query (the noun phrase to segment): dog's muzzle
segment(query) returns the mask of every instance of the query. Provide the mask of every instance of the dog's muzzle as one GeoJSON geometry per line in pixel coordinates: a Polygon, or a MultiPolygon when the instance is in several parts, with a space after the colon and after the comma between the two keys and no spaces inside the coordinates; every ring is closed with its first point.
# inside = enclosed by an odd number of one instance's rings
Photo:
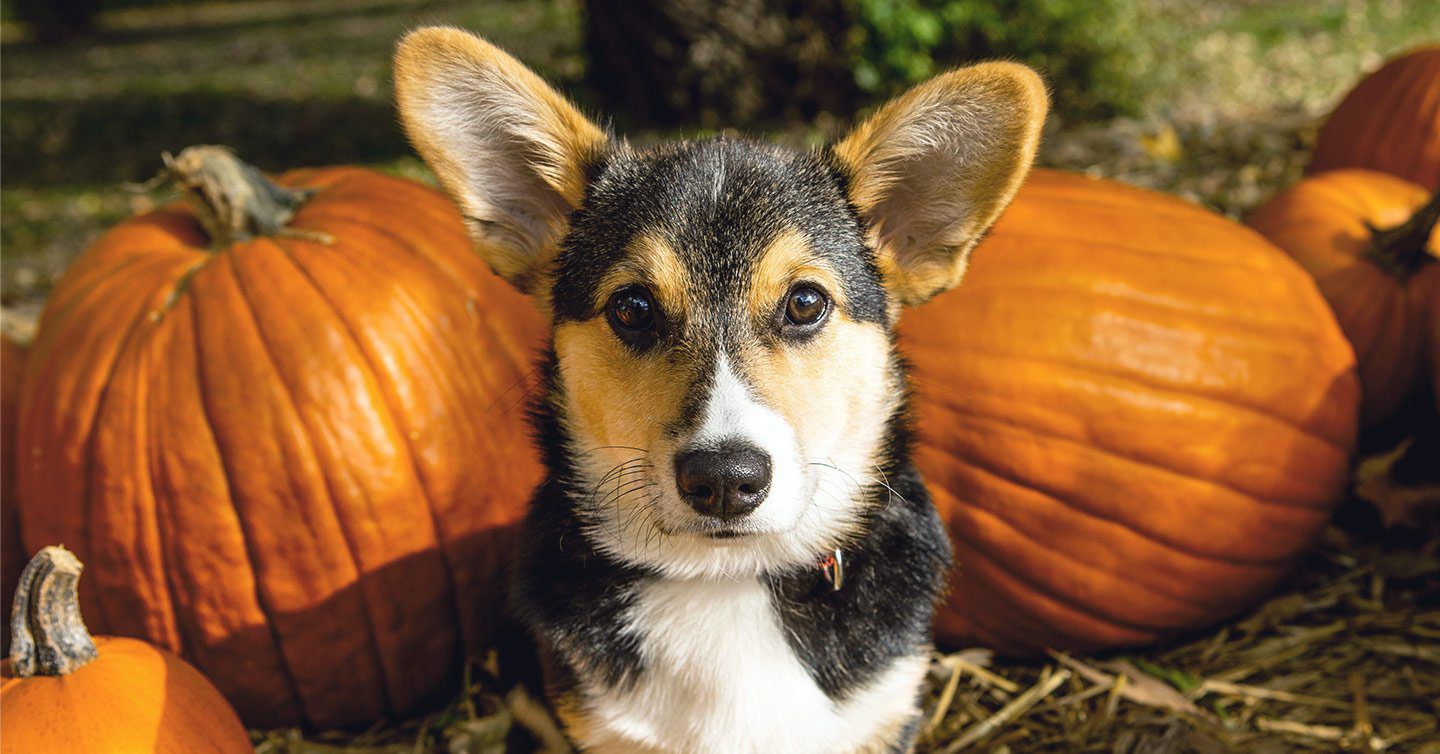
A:
{"type": "Polygon", "coordinates": [[[683,500],[702,516],[729,522],[749,514],[761,505],[769,490],[772,474],[771,458],[767,453],[749,443],[729,442],[716,447],[694,449],[678,453],[675,460],[675,477],[678,491],[683,500]]]}

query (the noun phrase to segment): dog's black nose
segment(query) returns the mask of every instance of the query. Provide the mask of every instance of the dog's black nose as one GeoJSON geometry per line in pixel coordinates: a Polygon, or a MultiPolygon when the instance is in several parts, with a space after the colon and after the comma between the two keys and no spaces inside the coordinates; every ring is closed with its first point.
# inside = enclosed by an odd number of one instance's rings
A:
{"type": "Polygon", "coordinates": [[[759,449],[749,445],[725,445],[715,449],[693,450],[679,454],[676,459],[676,480],[680,494],[689,505],[703,515],[728,521],[745,515],[757,508],[765,498],[771,479],[772,468],[769,456],[759,449]]]}

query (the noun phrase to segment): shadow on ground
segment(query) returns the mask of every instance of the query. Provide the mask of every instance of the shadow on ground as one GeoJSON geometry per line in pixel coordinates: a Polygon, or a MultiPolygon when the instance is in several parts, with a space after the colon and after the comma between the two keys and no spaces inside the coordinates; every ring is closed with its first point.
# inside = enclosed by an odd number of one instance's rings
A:
{"type": "Polygon", "coordinates": [[[224,143],[264,170],[281,170],[301,163],[306,165],[382,161],[409,153],[390,102],[359,97],[335,99],[267,99],[220,92],[193,91],[173,94],[138,95],[70,100],[7,98],[0,126],[0,172],[6,185],[102,184],[143,180],[155,173],[162,150],[176,151],[192,144],[224,143]]]}

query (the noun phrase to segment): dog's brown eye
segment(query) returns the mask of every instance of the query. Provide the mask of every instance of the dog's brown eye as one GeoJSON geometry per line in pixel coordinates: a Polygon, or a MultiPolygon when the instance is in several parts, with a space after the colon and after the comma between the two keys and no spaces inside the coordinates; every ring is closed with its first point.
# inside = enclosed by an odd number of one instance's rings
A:
{"type": "Polygon", "coordinates": [[[828,308],[828,301],[823,293],[814,287],[807,285],[800,285],[791,290],[786,303],[786,320],[788,325],[805,326],[813,325],[822,319],[828,308]]]}
{"type": "Polygon", "coordinates": [[[607,315],[613,326],[620,330],[635,332],[651,331],[655,324],[655,306],[648,290],[638,286],[623,289],[612,295],[607,305],[607,315]]]}

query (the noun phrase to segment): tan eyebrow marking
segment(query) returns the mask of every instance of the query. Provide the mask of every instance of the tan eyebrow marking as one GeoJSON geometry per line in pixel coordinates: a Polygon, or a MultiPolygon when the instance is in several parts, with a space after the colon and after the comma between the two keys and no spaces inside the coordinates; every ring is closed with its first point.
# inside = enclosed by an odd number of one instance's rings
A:
{"type": "Polygon", "coordinates": [[[747,304],[752,317],[758,319],[769,318],[794,282],[804,280],[816,283],[841,307],[844,303],[844,293],[838,274],[828,261],[816,254],[806,238],[796,228],[787,228],[779,233],[762,253],[752,279],[747,304]]]}
{"type": "Polygon", "coordinates": [[[621,287],[642,282],[649,287],[664,311],[678,315],[686,311],[689,294],[689,274],[678,254],[667,240],[655,233],[645,232],[637,235],[626,248],[624,258],[608,272],[596,290],[596,307],[603,307],[608,297],[621,287]]]}

